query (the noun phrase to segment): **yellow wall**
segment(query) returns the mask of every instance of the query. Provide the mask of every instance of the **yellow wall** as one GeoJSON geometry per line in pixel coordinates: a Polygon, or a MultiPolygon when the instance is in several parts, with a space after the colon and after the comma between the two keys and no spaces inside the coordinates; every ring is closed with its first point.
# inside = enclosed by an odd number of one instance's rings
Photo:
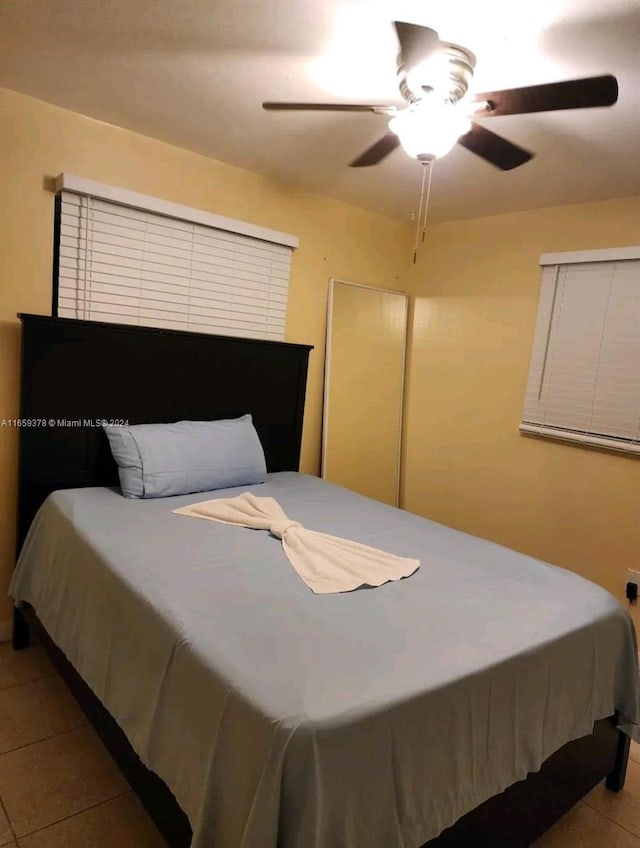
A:
{"type": "Polygon", "coordinates": [[[416,296],[408,394],[404,467],[404,507],[434,519],[579,572],[622,597],[627,567],[640,568],[640,461],[632,457],[518,435],[541,279],[538,261],[542,252],[603,248],[640,243],[640,197],[553,208],[431,226],[411,289],[416,296]]]}
{"type": "MultiPolygon", "coordinates": [[[[73,113],[0,88],[0,362],[0,420],[18,415],[19,325],[14,316],[20,311],[49,314],[51,302],[53,199],[49,179],[64,171],[300,236],[300,246],[293,259],[286,340],[316,345],[311,357],[301,470],[318,472],[319,462],[324,344],[328,280],[332,276],[390,288],[405,288],[411,250],[411,230],[402,224],[322,196],[301,192],[250,172],[73,113]]],[[[4,595],[13,560],[17,464],[17,432],[0,427],[0,598],[4,595]]],[[[0,634],[8,609],[0,599],[0,634]]]]}

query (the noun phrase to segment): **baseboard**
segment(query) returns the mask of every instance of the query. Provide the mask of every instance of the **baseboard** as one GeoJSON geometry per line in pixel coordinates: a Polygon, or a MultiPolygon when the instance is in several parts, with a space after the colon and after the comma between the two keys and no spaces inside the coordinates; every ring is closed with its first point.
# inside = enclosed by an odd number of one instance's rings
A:
{"type": "Polygon", "coordinates": [[[9,619],[0,621],[0,643],[10,641],[12,638],[12,621],[9,619]]]}

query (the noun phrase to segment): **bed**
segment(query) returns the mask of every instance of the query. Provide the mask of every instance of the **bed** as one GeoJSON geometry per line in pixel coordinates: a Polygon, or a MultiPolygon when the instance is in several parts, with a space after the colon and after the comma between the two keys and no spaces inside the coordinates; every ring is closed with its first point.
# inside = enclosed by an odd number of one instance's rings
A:
{"type": "Polygon", "coordinates": [[[265,483],[245,489],[277,498],[289,516],[307,526],[422,559],[414,576],[379,588],[326,596],[313,595],[287,563],[276,540],[266,535],[171,514],[177,506],[237,493],[232,490],[133,502],[120,497],[101,428],[81,425],[24,428],[21,440],[20,541],[31,527],[12,589],[24,608],[16,613],[15,644],[25,644],[29,617],[171,845],[199,848],[397,848],[527,845],[604,776],[613,790],[624,783],[629,731],[639,718],[635,635],[627,614],[611,596],[575,575],[297,473],[308,347],[24,316],[22,417],[36,419],[134,418],[134,422],[223,417],[251,411],[265,448],[270,475],[265,483]]]}

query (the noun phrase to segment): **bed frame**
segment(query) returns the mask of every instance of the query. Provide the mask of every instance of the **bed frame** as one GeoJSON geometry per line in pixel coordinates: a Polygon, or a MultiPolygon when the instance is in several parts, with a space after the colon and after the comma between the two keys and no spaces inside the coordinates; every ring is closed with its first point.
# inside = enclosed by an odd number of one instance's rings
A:
{"type": "MultiPolygon", "coordinates": [[[[18,521],[18,550],[38,507],[51,491],[72,487],[117,485],[117,470],[98,420],[125,420],[132,424],[236,417],[250,411],[264,447],[268,471],[298,471],[309,346],[19,314],[23,323],[21,420],[32,422],[20,430],[18,521]]],[[[604,777],[610,790],[619,791],[624,784],[630,740],[616,729],[614,716],[596,723],[593,734],[565,745],[544,763],[543,768],[470,812],[424,848],[476,848],[481,844],[497,848],[526,848],[604,777]]],[[[191,838],[189,822],[165,783],[143,765],[119,726],[49,636],[30,607],[14,610],[14,649],[27,647],[32,630],[47,651],[171,848],[187,848],[191,838]]]]}

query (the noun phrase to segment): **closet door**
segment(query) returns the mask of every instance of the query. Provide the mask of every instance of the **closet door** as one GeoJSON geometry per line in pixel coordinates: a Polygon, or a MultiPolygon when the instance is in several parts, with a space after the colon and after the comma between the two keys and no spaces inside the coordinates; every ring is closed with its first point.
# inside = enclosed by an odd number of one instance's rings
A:
{"type": "Polygon", "coordinates": [[[332,279],[330,286],[325,371],[322,471],[323,478],[375,499],[394,505],[398,505],[404,374],[408,300],[407,295],[332,279]]]}

